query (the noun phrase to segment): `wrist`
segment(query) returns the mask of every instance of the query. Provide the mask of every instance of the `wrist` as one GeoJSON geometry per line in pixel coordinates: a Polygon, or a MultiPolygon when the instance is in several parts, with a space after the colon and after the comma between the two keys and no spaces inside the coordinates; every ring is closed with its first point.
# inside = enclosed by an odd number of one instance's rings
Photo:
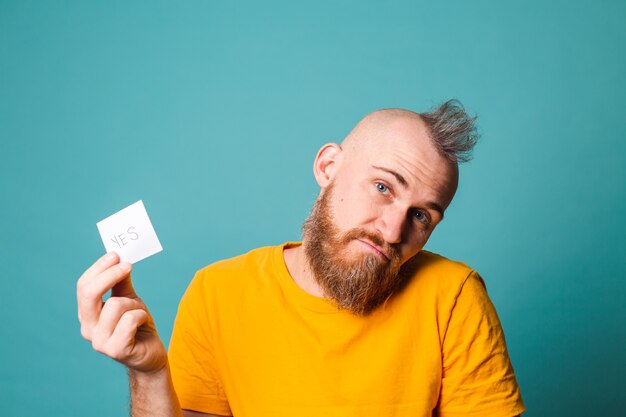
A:
{"type": "Polygon", "coordinates": [[[159,381],[169,380],[170,377],[169,366],[167,359],[163,364],[153,369],[143,370],[145,369],[140,370],[138,369],[128,368],[128,374],[132,384],[133,380],[134,381],[141,384],[152,383],[159,381]]]}
{"type": "Polygon", "coordinates": [[[140,352],[135,359],[122,362],[127,366],[129,373],[135,374],[140,377],[144,376],[147,377],[163,373],[164,369],[168,368],[168,358],[166,349],[158,337],[145,347],[144,352],[140,352]]]}

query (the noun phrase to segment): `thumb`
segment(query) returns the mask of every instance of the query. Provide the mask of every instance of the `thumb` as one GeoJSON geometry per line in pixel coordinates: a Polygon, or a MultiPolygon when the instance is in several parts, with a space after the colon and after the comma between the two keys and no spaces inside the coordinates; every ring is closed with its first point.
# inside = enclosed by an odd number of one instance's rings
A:
{"type": "Polygon", "coordinates": [[[138,297],[133,287],[131,279],[130,272],[124,279],[113,286],[112,289],[111,296],[117,297],[138,298],[138,297]]]}

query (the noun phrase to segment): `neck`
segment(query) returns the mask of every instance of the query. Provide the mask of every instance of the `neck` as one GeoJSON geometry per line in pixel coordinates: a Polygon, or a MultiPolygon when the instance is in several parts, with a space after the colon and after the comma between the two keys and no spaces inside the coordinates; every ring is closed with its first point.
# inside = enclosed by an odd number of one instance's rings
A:
{"type": "Polygon", "coordinates": [[[304,241],[303,244],[295,247],[288,248],[283,251],[284,260],[289,273],[296,284],[304,291],[312,295],[319,297],[324,297],[322,289],[318,284],[310,267],[304,248],[304,241]]]}

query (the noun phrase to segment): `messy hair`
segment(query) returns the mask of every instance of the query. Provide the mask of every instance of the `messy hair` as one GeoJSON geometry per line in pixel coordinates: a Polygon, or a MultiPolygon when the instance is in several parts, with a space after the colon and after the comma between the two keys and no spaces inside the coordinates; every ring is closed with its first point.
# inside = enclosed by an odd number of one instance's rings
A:
{"type": "Polygon", "coordinates": [[[471,153],[473,148],[480,136],[477,132],[474,124],[476,116],[472,117],[467,114],[462,104],[456,99],[451,99],[429,112],[419,114],[429,129],[430,136],[435,145],[444,156],[451,161],[456,162],[468,162],[472,157],[471,153]]]}

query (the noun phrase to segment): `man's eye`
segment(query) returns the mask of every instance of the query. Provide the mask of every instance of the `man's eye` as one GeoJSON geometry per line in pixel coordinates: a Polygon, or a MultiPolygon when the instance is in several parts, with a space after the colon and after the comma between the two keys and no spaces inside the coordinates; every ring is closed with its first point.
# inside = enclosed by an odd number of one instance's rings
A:
{"type": "Polygon", "coordinates": [[[417,220],[424,223],[428,223],[429,220],[427,215],[422,211],[421,210],[417,210],[414,215],[416,219],[417,220]]]}
{"type": "Polygon", "coordinates": [[[375,184],[378,191],[382,193],[387,193],[389,190],[387,186],[381,183],[377,183],[375,184]]]}

